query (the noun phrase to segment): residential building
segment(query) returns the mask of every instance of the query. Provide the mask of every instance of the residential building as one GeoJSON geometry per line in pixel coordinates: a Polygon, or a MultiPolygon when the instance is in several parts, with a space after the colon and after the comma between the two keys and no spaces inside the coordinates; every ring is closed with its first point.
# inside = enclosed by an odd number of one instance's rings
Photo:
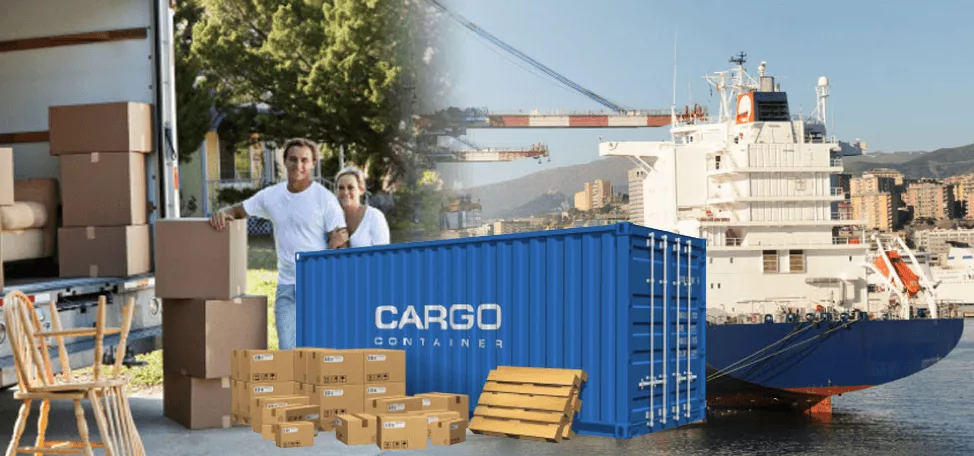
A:
{"type": "Polygon", "coordinates": [[[633,168],[628,171],[629,195],[629,221],[638,225],[645,225],[643,214],[644,207],[643,196],[643,181],[646,177],[646,172],[640,168],[633,168]]]}

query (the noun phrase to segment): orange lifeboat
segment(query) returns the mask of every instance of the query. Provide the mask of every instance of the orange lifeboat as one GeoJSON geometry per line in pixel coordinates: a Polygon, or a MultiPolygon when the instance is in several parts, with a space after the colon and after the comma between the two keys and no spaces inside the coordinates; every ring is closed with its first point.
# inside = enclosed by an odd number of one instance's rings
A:
{"type": "MultiPolygon", "coordinates": [[[[920,285],[918,277],[905,263],[897,252],[893,251],[887,251],[886,253],[897,275],[905,285],[910,297],[914,297],[920,290],[920,285]]],[[[880,256],[873,261],[876,267],[884,276],[889,277],[890,273],[885,262],[880,256]]]]}

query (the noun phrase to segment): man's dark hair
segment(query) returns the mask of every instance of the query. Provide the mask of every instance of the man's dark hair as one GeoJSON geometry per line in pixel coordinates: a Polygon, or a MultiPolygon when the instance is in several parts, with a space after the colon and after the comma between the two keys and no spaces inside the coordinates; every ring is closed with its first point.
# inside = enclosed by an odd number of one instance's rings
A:
{"type": "Polygon", "coordinates": [[[288,140],[284,146],[283,159],[286,162],[289,150],[293,147],[306,147],[311,151],[313,162],[317,163],[319,153],[318,146],[313,142],[307,139],[301,138],[293,138],[295,139],[288,140]]]}

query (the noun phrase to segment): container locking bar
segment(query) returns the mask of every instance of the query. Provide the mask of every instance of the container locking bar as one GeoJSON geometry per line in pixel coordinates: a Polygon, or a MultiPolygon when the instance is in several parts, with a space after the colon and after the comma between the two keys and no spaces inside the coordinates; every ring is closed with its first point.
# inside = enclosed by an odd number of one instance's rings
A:
{"type": "Polygon", "coordinates": [[[649,410],[645,413],[646,423],[648,427],[653,427],[655,419],[653,418],[655,393],[655,386],[666,384],[662,376],[655,375],[655,281],[655,254],[656,248],[655,233],[650,233],[650,239],[646,242],[650,252],[650,276],[646,281],[649,287],[650,311],[650,329],[649,333],[650,343],[649,360],[650,372],[649,376],[642,378],[638,385],[640,389],[649,387],[649,393],[650,405],[649,410]]]}

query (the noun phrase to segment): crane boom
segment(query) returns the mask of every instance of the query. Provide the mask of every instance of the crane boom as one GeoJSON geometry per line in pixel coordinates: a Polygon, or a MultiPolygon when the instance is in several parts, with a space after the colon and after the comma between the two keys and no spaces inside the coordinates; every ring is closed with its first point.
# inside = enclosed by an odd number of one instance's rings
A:
{"type": "Polygon", "coordinates": [[[447,8],[439,0],[426,0],[462,25],[480,36],[485,38],[506,51],[526,62],[548,75],[556,79],[572,89],[613,110],[620,113],[624,113],[633,111],[631,108],[615,103],[585,88],[511,46],[481,28],[469,20],[447,8]]]}

